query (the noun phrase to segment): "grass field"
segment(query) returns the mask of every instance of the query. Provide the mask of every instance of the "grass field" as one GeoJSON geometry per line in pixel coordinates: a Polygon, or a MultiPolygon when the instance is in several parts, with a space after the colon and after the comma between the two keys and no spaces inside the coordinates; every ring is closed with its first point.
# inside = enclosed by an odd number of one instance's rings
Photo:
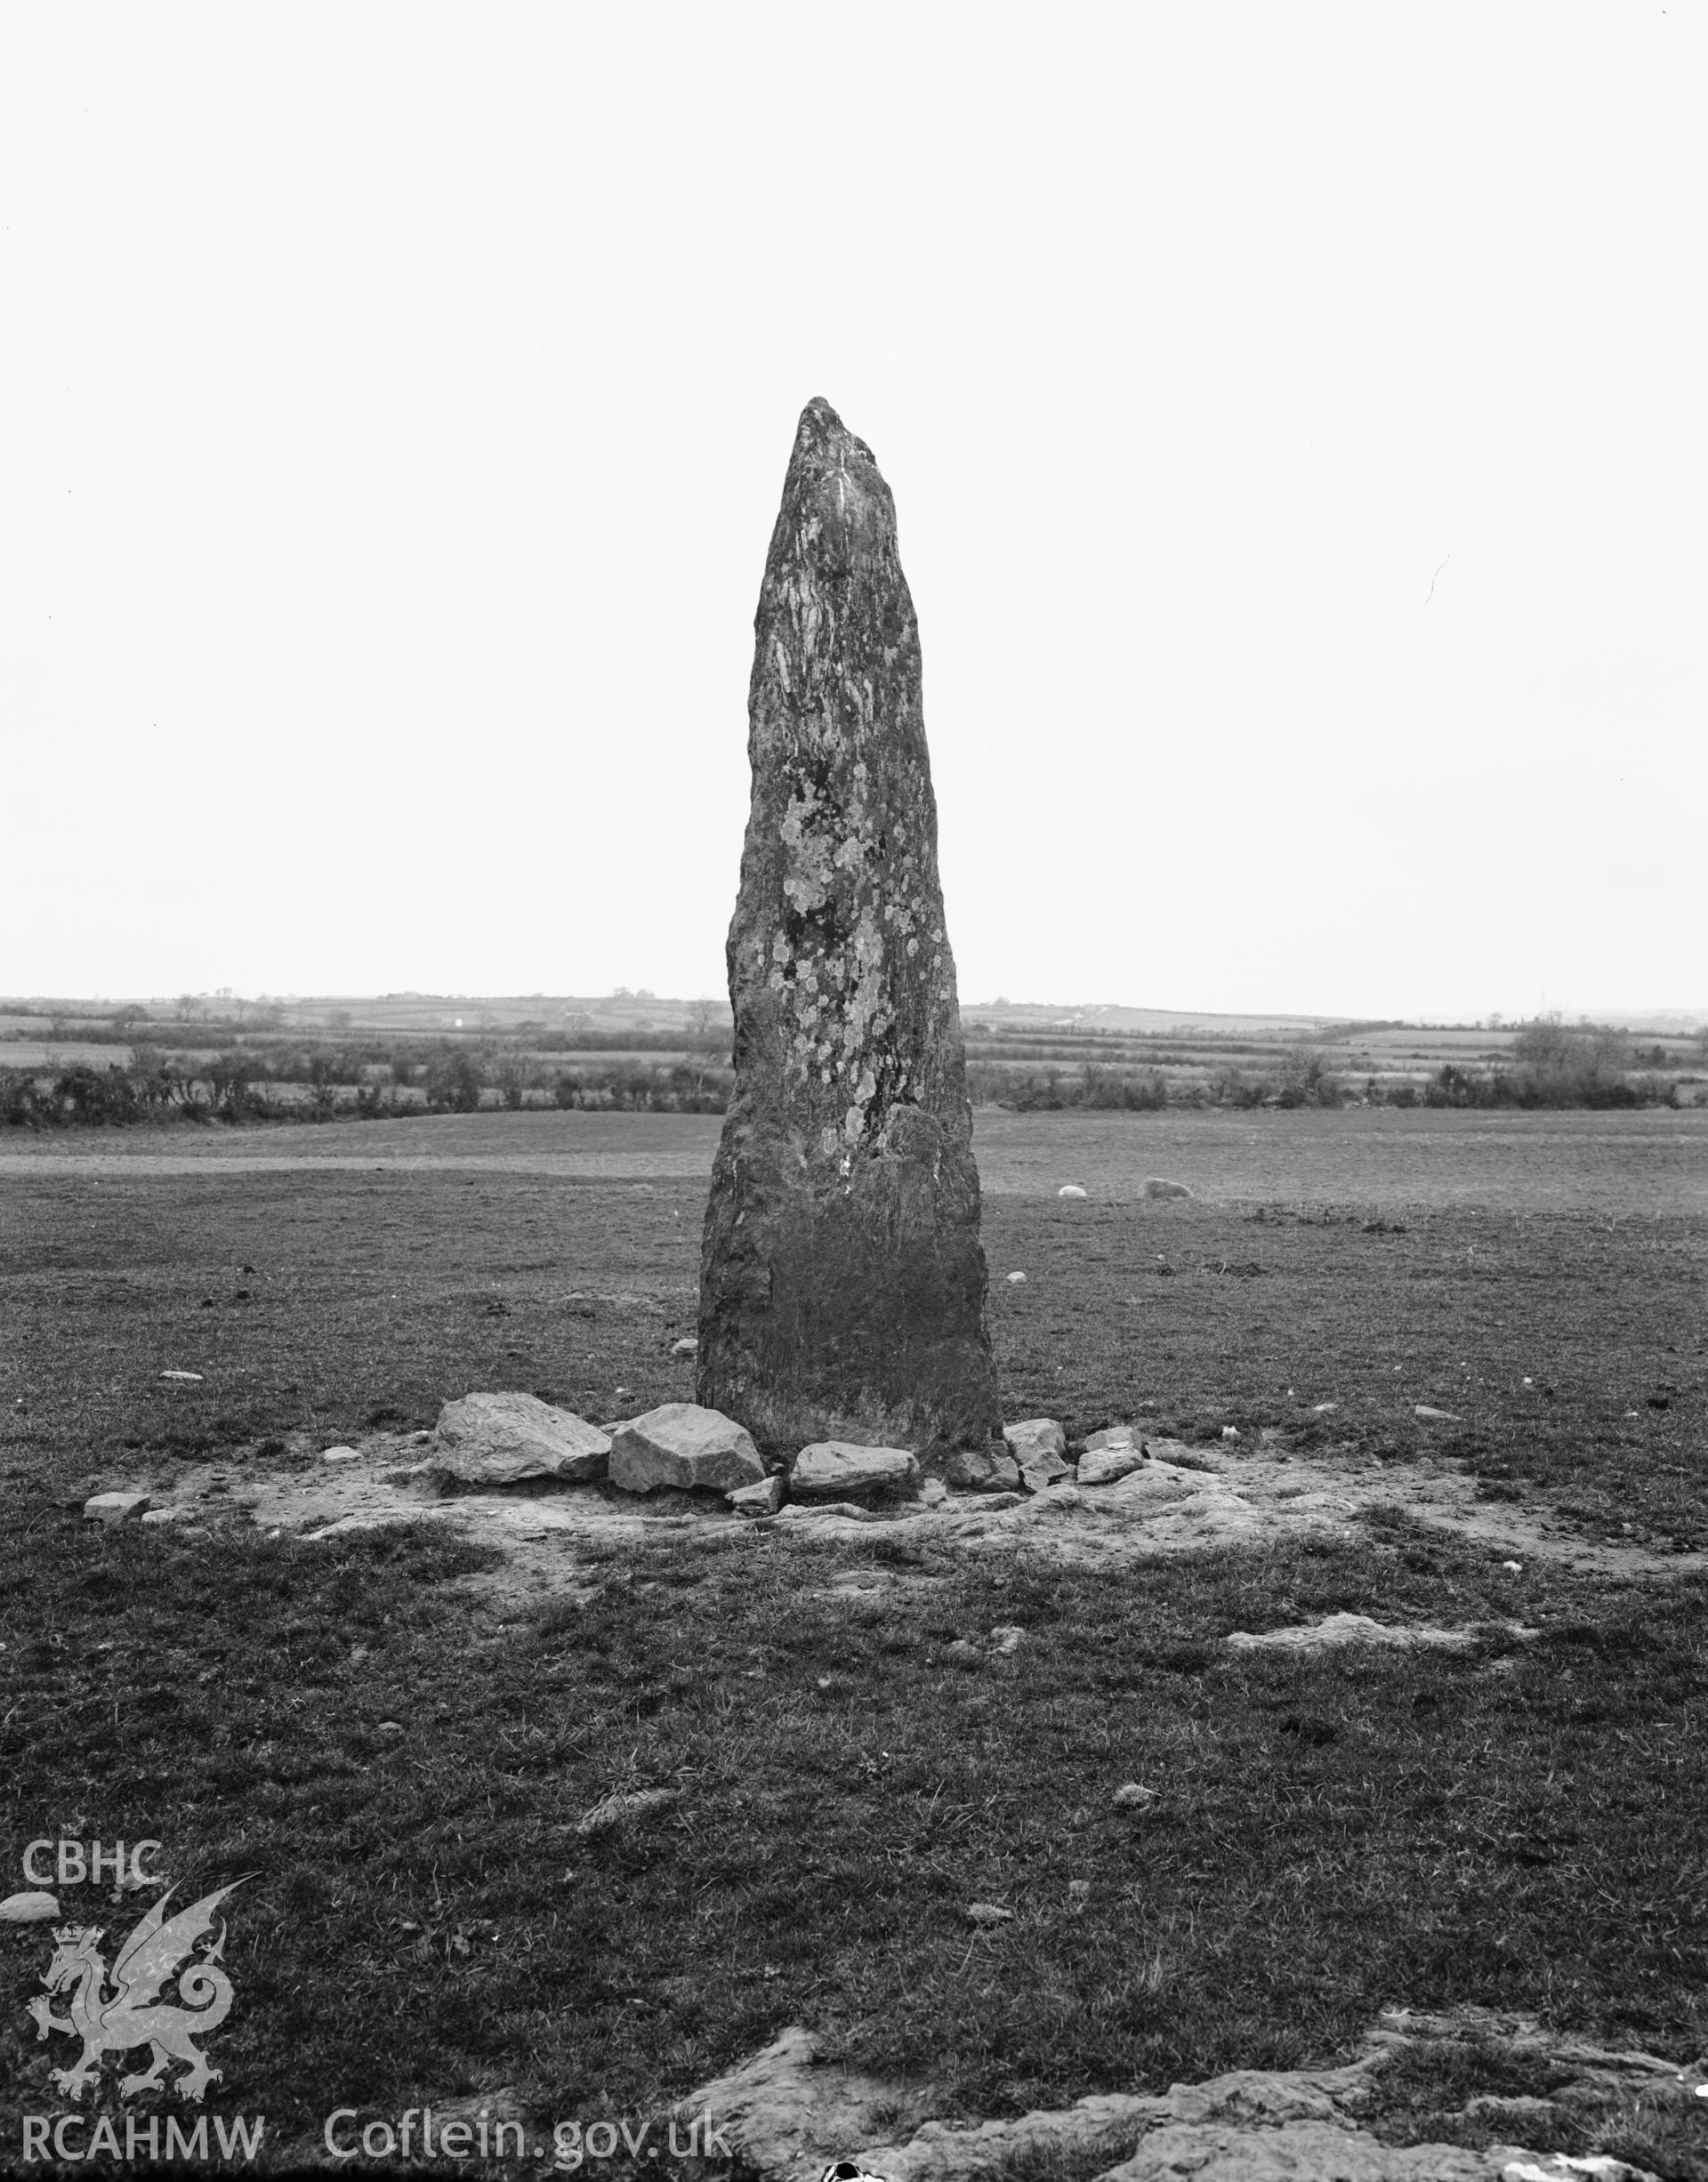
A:
{"type": "MultiPolygon", "coordinates": [[[[1656,1574],[1619,1583],[1499,1559],[1390,1519],[1341,1539],[1155,1561],[1116,1581],[1032,1561],[749,1533],[711,1548],[697,1532],[607,1557],[590,1601],[507,1623],[478,1588],[481,1551],[427,1528],[307,1543],[230,1524],[198,1539],[82,1525],[85,1493],[218,1457],[235,1476],[370,1428],[430,1425],[442,1399],[479,1386],[526,1388],[602,1420],[691,1391],[670,1341],[693,1326],[699,1225],[715,1119],[526,1114],[263,1131],[106,1132],[19,1147],[0,1163],[2,1781],[10,1868],[35,1837],[157,1838],[186,1891],[245,1873],[226,1953],[239,2002],[215,2041],[222,2111],[267,2114],[270,2141],[310,2145],[334,2104],[378,2113],[503,2086],[539,2114],[640,2114],[804,2021],[863,2067],[938,2083],[947,2111],[987,2113],[1345,2052],[1382,2006],[1484,2002],[1688,2060],[1708,2048],[1708,1582],[1666,1565],[1708,1539],[1708,1115],[980,1115],[993,1333],[1008,1415],[1055,1414],[1076,1434],[1132,1415],[1192,1441],[1278,1427],[1293,1445],[1463,1469],[1487,1499],[1649,1551],[1656,1574]],[[1235,1655],[1221,1639],[1338,1611],[1537,1627],[1532,1645],[1489,1635],[1464,1655],[1235,1655]],[[676,1786],[682,1800],[651,1830],[584,1845],[573,1822],[610,1788],[676,1786]],[[1026,1632],[1012,1657],[948,1649],[1001,1624],[1026,1632]],[[1201,1203],[1147,1205],[1147,1173],[1188,1180],[1201,1203]],[[1159,1791],[1137,1818],[1110,1801],[1128,1779],[1159,1791]],[[966,1920],[975,1900],[1015,1912],[987,1932],[966,1920]]],[[[48,1952],[38,1931],[0,1928],[0,2146],[56,2101],[24,2009],[48,1952]]],[[[1708,2176],[1701,2145],[1616,2115],[1570,2128],[1677,2178],[1708,2176]]]]}

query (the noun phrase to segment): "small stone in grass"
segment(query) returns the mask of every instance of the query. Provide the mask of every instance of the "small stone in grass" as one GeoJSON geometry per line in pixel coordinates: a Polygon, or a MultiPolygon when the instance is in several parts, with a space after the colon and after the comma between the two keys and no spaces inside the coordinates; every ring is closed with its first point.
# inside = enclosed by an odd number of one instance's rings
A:
{"type": "Polygon", "coordinates": [[[1141,1808],[1155,1799],[1157,1791],[1148,1786],[1134,1783],[1127,1783],[1116,1790],[1113,1800],[1117,1808],[1141,1808]]]}
{"type": "Polygon", "coordinates": [[[1054,1419],[1038,1418],[1004,1427],[1004,1442],[1027,1486],[1035,1493],[1042,1491],[1068,1475],[1068,1467],[1065,1459],[1066,1439],[1063,1427],[1054,1419]]]}
{"type": "Polygon", "coordinates": [[[783,1502],[784,1479],[773,1474],[755,1482],[729,1489],[724,1495],[727,1503],[737,1515],[749,1520],[759,1520],[776,1513],[783,1502]]]}
{"type": "Polygon", "coordinates": [[[1426,1404],[1414,1405],[1414,1413],[1421,1419],[1427,1421],[1462,1421],[1457,1413],[1426,1404]]]}
{"type": "Polygon", "coordinates": [[[682,1489],[709,1488],[721,1493],[764,1480],[767,1471],[750,1435],[740,1424],[716,1410],[689,1403],[668,1403],[616,1427],[610,1436],[609,1483],[625,1492],[644,1494],[662,1487],[682,1489]]]}
{"type": "Polygon", "coordinates": [[[387,1719],[378,1723],[378,1732],[387,1735],[400,1735],[405,1732],[403,1725],[398,1721],[387,1719]]]}
{"type": "Polygon", "coordinates": [[[204,1374],[181,1369],[168,1369],[160,1373],[159,1377],[164,1381],[199,1383],[203,1382],[204,1374]]]}
{"type": "Polygon", "coordinates": [[[1507,1559],[1501,1564],[1504,1570],[1515,1574],[1522,1573],[1522,1564],[1515,1559],[1507,1559]]]}
{"type": "Polygon", "coordinates": [[[85,1519],[98,1521],[111,1527],[140,1515],[149,1507],[150,1495],[145,1492],[110,1491],[93,1495],[85,1502],[83,1511],[85,1519]]]}
{"type": "Polygon", "coordinates": [[[693,1357],[697,1354],[698,1343],[695,1337],[682,1337],[673,1342],[671,1351],[673,1357],[693,1357]]]}
{"type": "Polygon", "coordinates": [[[1081,1199],[1087,1198],[1088,1193],[1084,1188],[1077,1185],[1068,1184],[1060,1187],[1058,1193],[1059,1198],[1081,1199]]]}
{"type": "Polygon", "coordinates": [[[1027,1278],[1025,1271],[1011,1271],[1006,1277],[1009,1284],[1023,1284],[1027,1278]]]}
{"type": "Polygon", "coordinates": [[[920,1470],[914,1456],[906,1449],[872,1446],[838,1441],[822,1441],[802,1449],[791,1469],[789,1481],[791,1499],[805,1502],[854,1501],[858,1505],[908,1492],[917,1481],[920,1470]]]}
{"type": "Polygon", "coordinates": [[[995,1904],[975,1902],[968,1904],[966,1913],[969,1920],[979,1928],[988,1928],[1013,1920],[1013,1912],[995,1904]]]}
{"type": "Polygon", "coordinates": [[[576,1832],[584,1839],[592,1838],[649,1817],[681,1800],[681,1790],[662,1788],[628,1792],[614,1792],[592,1808],[576,1824],[576,1832]]]}
{"type": "Polygon", "coordinates": [[[1018,1489],[1022,1480],[1019,1468],[1004,1445],[999,1452],[979,1447],[955,1450],[945,1459],[944,1470],[947,1483],[964,1489],[985,1492],[1018,1489]]]}
{"type": "Polygon", "coordinates": [[[359,1459],[359,1451],[342,1443],[327,1448],[322,1453],[322,1461],[333,1462],[342,1462],[359,1459]]]}

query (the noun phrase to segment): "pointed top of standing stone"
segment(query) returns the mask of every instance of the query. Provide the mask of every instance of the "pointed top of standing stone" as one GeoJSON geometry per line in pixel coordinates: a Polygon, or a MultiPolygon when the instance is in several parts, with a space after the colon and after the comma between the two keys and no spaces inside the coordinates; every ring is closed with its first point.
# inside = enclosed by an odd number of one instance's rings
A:
{"type": "Polygon", "coordinates": [[[848,429],[830,403],[817,396],[802,410],[766,572],[770,582],[790,563],[804,564],[821,575],[882,574],[885,580],[900,582],[893,498],[867,443],[848,429]]]}

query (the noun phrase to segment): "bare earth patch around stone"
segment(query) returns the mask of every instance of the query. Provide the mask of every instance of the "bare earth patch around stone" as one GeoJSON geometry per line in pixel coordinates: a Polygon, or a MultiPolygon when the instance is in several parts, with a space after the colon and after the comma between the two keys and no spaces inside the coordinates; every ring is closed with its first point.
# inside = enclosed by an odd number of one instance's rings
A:
{"type": "MultiPolygon", "coordinates": [[[[1187,1449],[1191,1468],[1155,1453],[1113,1483],[1086,1488],[1065,1481],[1028,1495],[958,1491],[933,1507],[906,1500],[892,1508],[791,1503],[775,1517],[828,1539],[866,1539],[879,1525],[889,1538],[952,1542],[968,1550],[1026,1549],[1087,1569],[1116,1570],[1148,1557],[1314,1535],[1352,1536],[1361,1525],[1390,1517],[1503,1555],[1603,1577],[1677,1578],[1708,1566],[1708,1554],[1669,1554],[1596,1543],[1515,1503],[1478,1502],[1474,1481],[1450,1471],[1362,1461],[1350,1447],[1307,1458],[1261,1449],[1215,1453],[1187,1449]]],[[[504,1551],[505,1566],[469,1582],[509,1595],[548,1594],[584,1581],[587,1550],[691,1526],[713,1539],[751,1521],[713,1494],[658,1491],[642,1500],[612,1487],[530,1479],[522,1488],[444,1493],[444,1474],[426,1436],[366,1435],[349,1459],[305,1464],[301,1448],[284,1469],[259,1457],[197,1466],[148,1489],[149,1520],[203,1525],[233,1518],[307,1538],[428,1518],[504,1551]]],[[[1366,1630],[1343,1626],[1311,1642],[1400,1641],[1374,1622],[1366,1630]]],[[[1472,1632],[1448,1629],[1408,1632],[1405,1642],[1465,1645],[1472,1632]]]]}
{"type": "Polygon", "coordinates": [[[929,2082],[891,2086],[822,2060],[811,2033],[792,2025],[740,2066],[698,2088],[674,2110],[683,2120],[707,2106],[723,2118],[745,2170],[764,2182],[809,2182],[840,2158],[890,2182],[996,2182],[1040,2172],[1115,2182],[1163,2182],[1188,2174],[1220,2182],[1500,2182],[1594,2175],[1603,2182],[1643,2182],[1648,2171],[1606,2154],[1575,2161],[1529,2147],[1521,2132],[1493,2144],[1392,2140],[1395,2064],[1479,2056],[1551,2085],[1546,2097],[1471,2097],[1454,2121],[1486,2122],[1494,2114],[1545,2127],[1597,2114],[1610,2122],[1644,2102],[1689,2118],[1708,2071],[1548,2034],[1532,2019],[1470,2008],[1444,2017],[1387,2009],[1349,2065],[1318,2069],[1233,2071],[1201,2082],[1180,2081],[1160,2095],[1097,2093],[1064,2108],[993,2122],[936,2118],[939,2097],[929,2082]]]}

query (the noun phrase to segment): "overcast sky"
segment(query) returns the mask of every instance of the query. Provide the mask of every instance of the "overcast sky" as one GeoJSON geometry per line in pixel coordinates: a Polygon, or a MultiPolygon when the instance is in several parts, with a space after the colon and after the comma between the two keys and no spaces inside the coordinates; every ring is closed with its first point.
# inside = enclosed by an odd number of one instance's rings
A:
{"type": "Polygon", "coordinates": [[[745,696],[756,592],[798,411],[821,393],[872,446],[892,487],[921,628],[946,896],[963,996],[1461,1017],[1620,1002],[1708,1008],[1704,50],[1692,4],[969,4],[339,5],[86,7],[14,0],[0,13],[0,992],[718,992],[747,801],[745,696]]]}

